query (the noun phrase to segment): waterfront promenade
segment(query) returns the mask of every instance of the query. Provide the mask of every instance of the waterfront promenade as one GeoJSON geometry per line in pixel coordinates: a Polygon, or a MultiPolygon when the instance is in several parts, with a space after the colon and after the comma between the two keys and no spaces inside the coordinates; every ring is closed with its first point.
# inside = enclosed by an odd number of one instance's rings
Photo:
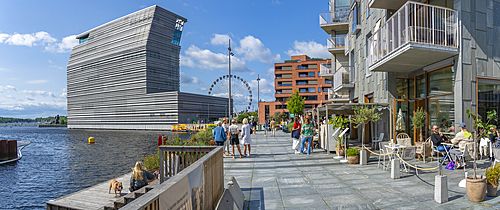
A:
{"type": "MultiPolygon", "coordinates": [[[[428,171],[419,171],[418,177],[413,170],[404,174],[401,179],[390,179],[390,172],[377,167],[376,155],[372,155],[369,164],[365,166],[344,164],[333,158],[334,154],[327,155],[325,151],[316,148],[311,156],[295,154],[291,147],[292,141],[289,134],[278,131],[275,137],[264,137],[263,132],[257,132],[257,135],[252,135],[252,156],[247,158],[241,158],[224,157],[224,163],[225,185],[233,175],[245,194],[245,205],[253,209],[431,209],[500,209],[500,197],[486,197],[484,201],[480,203],[469,202],[465,188],[458,187],[458,183],[464,178],[464,170],[460,169],[452,171],[444,169],[444,174],[448,176],[449,202],[441,204],[434,202],[434,177],[438,170],[428,171]]],[[[484,174],[484,168],[490,165],[489,161],[478,161],[478,174],[484,174]]],[[[425,164],[419,160],[418,166],[429,168],[436,166],[436,161],[425,164]]],[[[467,171],[472,174],[472,162],[468,162],[467,171]]]]}

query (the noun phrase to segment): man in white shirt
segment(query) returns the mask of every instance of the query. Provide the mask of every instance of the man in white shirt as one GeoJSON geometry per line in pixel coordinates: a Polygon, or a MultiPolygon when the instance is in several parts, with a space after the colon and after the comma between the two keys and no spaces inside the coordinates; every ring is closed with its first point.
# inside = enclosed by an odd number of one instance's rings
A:
{"type": "MultiPolygon", "coordinates": [[[[230,142],[229,144],[229,139],[226,139],[224,142],[224,146],[223,146],[225,151],[224,152],[225,155],[227,156],[231,155],[229,148],[230,142]]],[[[228,135],[229,137],[229,129],[228,120],[229,119],[225,118],[223,120],[222,128],[223,127],[227,137],[228,135]]]]}

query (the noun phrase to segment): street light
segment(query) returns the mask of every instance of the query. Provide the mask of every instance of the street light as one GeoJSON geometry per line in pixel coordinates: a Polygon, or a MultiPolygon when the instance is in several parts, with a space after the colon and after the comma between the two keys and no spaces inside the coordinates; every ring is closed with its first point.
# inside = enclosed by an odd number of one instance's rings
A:
{"type": "MultiPolygon", "coordinates": [[[[259,110],[260,111],[259,107],[260,99],[260,76],[258,73],[258,79],[257,77],[258,85],[258,96],[257,107],[258,105],[257,111],[259,117],[259,110]]],[[[257,119],[260,120],[259,118],[257,119]]]]}
{"type": "Polygon", "coordinates": [[[229,105],[228,113],[229,117],[229,122],[230,124],[232,120],[231,107],[231,75],[231,56],[235,56],[234,55],[231,51],[230,42],[230,38],[229,40],[228,54],[229,60],[229,81],[229,86],[228,90],[229,94],[228,93],[229,105]]]}

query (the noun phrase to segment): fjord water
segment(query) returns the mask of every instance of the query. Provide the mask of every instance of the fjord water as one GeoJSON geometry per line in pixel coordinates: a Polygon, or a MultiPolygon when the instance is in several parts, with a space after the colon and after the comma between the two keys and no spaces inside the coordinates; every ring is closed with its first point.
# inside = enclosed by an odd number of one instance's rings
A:
{"type": "MultiPolygon", "coordinates": [[[[15,140],[32,143],[22,150],[23,158],[17,162],[0,165],[0,209],[46,209],[45,202],[80,190],[114,178],[130,172],[136,161],[142,160],[143,155],[156,153],[158,135],[172,136],[172,132],[162,131],[133,131],[111,130],[78,130],[62,128],[40,128],[29,126],[0,126],[0,139],[15,140]],[[95,144],[89,145],[87,139],[92,135],[95,139],[95,144]]],[[[183,134],[182,138],[187,138],[189,134],[183,134]]]]}

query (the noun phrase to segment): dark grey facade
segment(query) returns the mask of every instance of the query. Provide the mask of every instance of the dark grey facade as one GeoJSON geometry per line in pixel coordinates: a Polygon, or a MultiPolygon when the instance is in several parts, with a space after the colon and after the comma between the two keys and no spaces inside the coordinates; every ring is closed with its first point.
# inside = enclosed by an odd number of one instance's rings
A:
{"type": "Polygon", "coordinates": [[[190,123],[194,120],[206,121],[210,118],[226,117],[227,99],[223,98],[179,92],[179,66],[180,40],[184,24],[187,20],[180,16],[155,5],[130,14],[85,32],[77,36],[81,43],[73,48],[67,68],[68,128],[136,129],[170,129],[172,124],[181,123],[190,123]]]}

